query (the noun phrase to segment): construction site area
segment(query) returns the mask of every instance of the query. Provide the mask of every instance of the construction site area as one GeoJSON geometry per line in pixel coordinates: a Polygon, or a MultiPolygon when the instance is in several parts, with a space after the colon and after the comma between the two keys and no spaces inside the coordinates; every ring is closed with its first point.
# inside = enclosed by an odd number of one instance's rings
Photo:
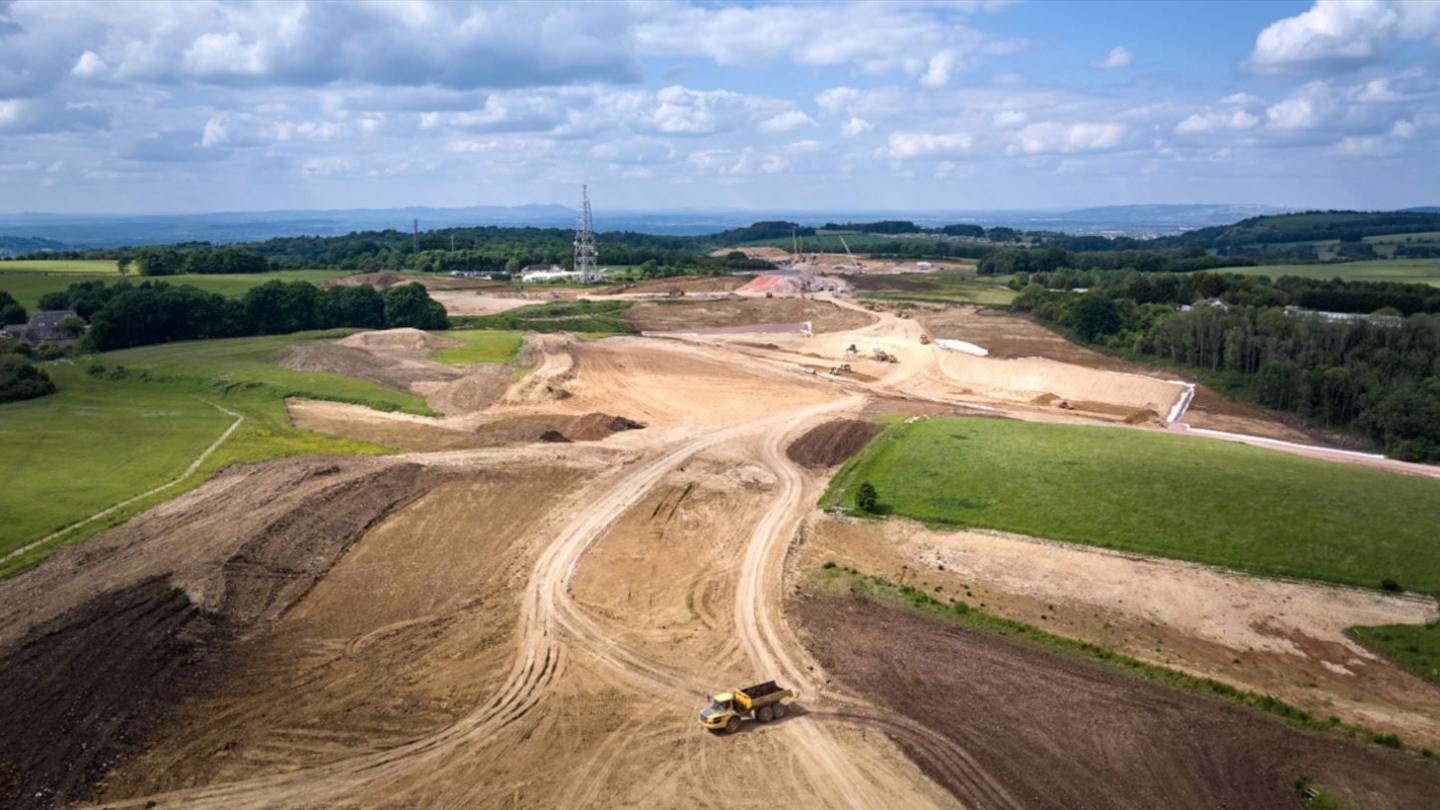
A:
{"type": "MultiPolygon", "coordinates": [[[[592,300],[625,300],[635,333],[599,338],[529,332],[514,359],[498,364],[442,363],[432,355],[461,342],[442,333],[399,328],[297,344],[275,360],[282,367],[359,378],[423,397],[435,417],[292,396],[284,406],[295,427],[394,449],[390,455],[306,455],[228,467],[204,484],[0,582],[0,673],[14,709],[0,732],[0,805],[15,807],[638,807],[1301,808],[1310,783],[1367,808],[1437,807],[1440,763],[1416,751],[1440,749],[1440,688],[1354,641],[1348,627],[1432,623],[1440,616],[1433,598],[1250,573],[1005,531],[861,517],[818,506],[836,471],[892,425],[942,416],[1081,427],[1109,435],[1155,434],[1202,448],[1233,440],[1318,465],[1367,465],[1428,482],[1440,469],[1324,450],[1302,429],[1169,372],[1091,352],[1018,315],[967,307],[901,308],[851,297],[840,274],[792,269],[750,278],[668,280],[583,293],[592,300]],[[1404,739],[1404,749],[1297,725],[1266,711],[866,595],[882,580],[925,594],[1137,661],[1279,700],[1308,716],[1404,739]]],[[[432,293],[456,314],[499,313],[535,300],[462,287],[432,293]]],[[[860,276],[901,270],[843,255],[814,260],[860,276]]]]}

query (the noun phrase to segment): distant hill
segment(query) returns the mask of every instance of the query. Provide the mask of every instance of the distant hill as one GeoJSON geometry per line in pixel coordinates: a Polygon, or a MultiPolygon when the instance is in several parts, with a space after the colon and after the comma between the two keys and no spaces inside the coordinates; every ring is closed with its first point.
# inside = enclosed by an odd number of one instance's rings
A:
{"type": "Polygon", "coordinates": [[[1307,212],[1253,217],[1228,225],[1203,228],[1156,240],[1157,246],[1228,248],[1330,240],[1357,242],[1369,236],[1440,231],[1440,211],[1359,212],[1355,211],[1313,211],[1307,212]]]}
{"type": "Polygon", "coordinates": [[[65,244],[54,240],[33,237],[13,236],[6,236],[0,235],[0,257],[20,254],[35,251],[58,250],[65,248],[65,244]]]}

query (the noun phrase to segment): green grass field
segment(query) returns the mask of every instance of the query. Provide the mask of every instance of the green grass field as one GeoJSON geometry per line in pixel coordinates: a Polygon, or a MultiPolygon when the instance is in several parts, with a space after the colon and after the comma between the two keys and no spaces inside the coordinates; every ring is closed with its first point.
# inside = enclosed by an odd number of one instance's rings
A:
{"type": "MultiPolygon", "coordinates": [[[[174,285],[188,284],[204,290],[228,296],[238,296],[255,286],[274,280],[288,281],[301,280],[317,284],[351,274],[347,271],[329,270],[285,270],[259,274],[189,274],[159,277],[138,277],[132,274],[128,277],[131,282],[158,281],[174,285]]],[[[99,275],[76,270],[38,272],[28,271],[0,272],[0,289],[10,293],[27,309],[37,308],[40,297],[46,293],[66,290],[71,284],[83,281],[100,280],[110,284],[120,279],[119,273],[99,275]]],[[[0,262],[0,266],[11,264],[24,264],[24,262],[0,262]]]]}
{"type": "Polygon", "coordinates": [[[1426,625],[1392,625],[1373,627],[1357,627],[1352,630],[1358,638],[1436,685],[1440,685],[1440,621],[1426,625]]]}
{"type": "Polygon", "coordinates": [[[837,503],[852,509],[858,484],[867,480],[877,488],[879,511],[943,525],[987,527],[1053,539],[1217,565],[1263,575],[1305,578],[1378,589],[1386,577],[1411,590],[1440,595],[1440,544],[1435,543],[1435,527],[1440,525],[1440,481],[1310,459],[1242,445],[1148,431],[976,418],[944,417],[894,424],[840,470],[821,502],[827,507],[837,503]]]}
{"type": "Polygon", "coordinates": [[[178,343],[138,348],[44,364],[59,388],[55,395],[0,406],[0,454],[13,472],[0,492],[0,555],[176,477],[234,420],[208,403],[215,403],[245,416],[245,420],[186,483],[80,530],[23,558],[0,565],[0,576],[29,565],[62,544],[87,537],[149,506],[198,485],[224,466],[306,453],[382,453],[386,448],[295,428],[285,412],[284,399],[289,395],[356,403],[386,410],[431,413],[421,398],[367,381],[331,373],[291,371],[276,363],[286,347],[299,341],[342,336],[344,331],[178,343]],[[87,369],[92,362],[105,367],[94,375],[87,369]]]}
{"type": "Polygon", "coordinates": [[[1280,277],[1289,275],[1322,280],[1337,278],[1352,281],[1374,281],[1424,283],[1440,286],[1440,259],[1398,259],[1327,264],[1266,265],[1248,267],[1221,268],[1213,271],[1220,273],[1237,273],[1242,275],[1280,277]]]}
{"type": "Polygon", "coordinates": [[[0,273],[22,272],[37,273],[74,273],[94,275],[107,275],[120,276],[116,260],[104,259],[106,260],[10,260],[0,261],[0,273]]]}
{"type": "Polygon", "coordinates": [[[518,333],[486,330],[451,330],[441,333],[445,337],[462,341],[464,346],[439,349],[431,353],[430,359],[448,364],[491,364],[508,362],[515,358],[523,342],[523,337],[518,333]]]}
{"type": "Polygon", "coordinates": [[[1009,277],[975,277],[973,273],[943,271],[935,273],[903,274],[865,277],[867,284],[892,283],[896,289],[863,289],[857,292],[858,297],[882,300],[951,304],[974,304],[990,306],[1008,306],[1018,294],[1005,285],[1009,277]]]}

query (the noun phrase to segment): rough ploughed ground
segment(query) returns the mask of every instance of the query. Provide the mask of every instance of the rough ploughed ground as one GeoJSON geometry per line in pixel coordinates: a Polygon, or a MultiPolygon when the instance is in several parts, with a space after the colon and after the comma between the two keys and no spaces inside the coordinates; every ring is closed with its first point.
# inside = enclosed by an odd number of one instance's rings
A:
{"type": "Polygon", "coordinates": [[[814,469],[830,467],[842,463],[856,453],[873,437],[884,430],[883,426],[874,422],[852,419],[837,419],[819,425],[805,433],[790,444],[786,452],[790,459],[803,466],[814,469]]]}
{"type": "Polygon", "coordinates": [[[792,600],[787,611],[799,620],[806,643],[838,687],[926,725],[960,744],[1026,808],[1301,808],[1293,780],[1304,777],[1367,808],[1415,808],[1433,806],[1440,793],[1440,761],[1296,730],[1260,713],[1146,682],[1095,664],[1025,646],[1002,637],[857,598],[811,596],[792,600]]]}

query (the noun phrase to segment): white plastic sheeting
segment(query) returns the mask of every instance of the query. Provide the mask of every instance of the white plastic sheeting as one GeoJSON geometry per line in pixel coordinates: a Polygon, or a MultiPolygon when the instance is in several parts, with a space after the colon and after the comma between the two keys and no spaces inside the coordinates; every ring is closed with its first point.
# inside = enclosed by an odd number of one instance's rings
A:
{"type": "Polygon", "coordinates": [[[964,341],[952,339],[939,339],[934,342],[944,349],[962,352],[977,356],[987,356],[989,351],[975,344],[964,341]]]}

